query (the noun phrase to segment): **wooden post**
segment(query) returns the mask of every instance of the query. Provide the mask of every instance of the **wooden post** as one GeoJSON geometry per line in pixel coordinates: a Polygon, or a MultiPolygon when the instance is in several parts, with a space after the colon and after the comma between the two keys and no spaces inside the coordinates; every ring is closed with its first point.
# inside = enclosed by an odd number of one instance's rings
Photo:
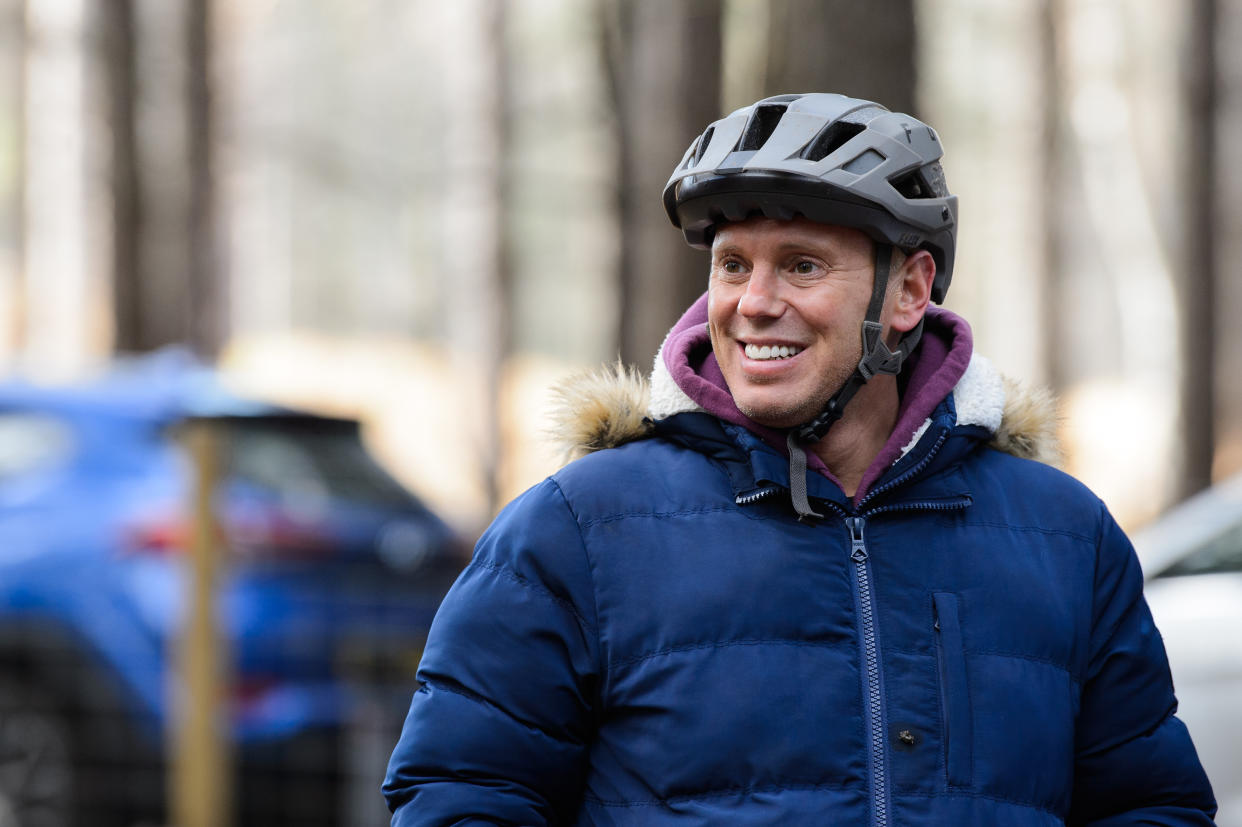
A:
{"type": "Polygon", "coordinates": [[[169,780],[172,823],[180,827],[220,827],[231,822],[231,778],[227,738],[228,710],[225,704],[225,666],[224,649],[215,616],[215,593],[223,555],[212,502],[219,474],[219,436],[217,427],[208,419],[187,423],[181,436],[193,462],[194,477],[191,489],[193,525],[186,583],[187,612],[178,646],[172,736],[172,769],[169,780]]]}

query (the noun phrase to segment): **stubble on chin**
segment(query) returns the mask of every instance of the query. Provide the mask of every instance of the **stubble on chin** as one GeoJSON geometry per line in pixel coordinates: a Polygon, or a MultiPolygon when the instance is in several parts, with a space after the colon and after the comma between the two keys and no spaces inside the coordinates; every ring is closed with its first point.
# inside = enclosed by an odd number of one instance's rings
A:
{"type": "Polygon", "coordinates": [[[734,403],[740,412],[756,423],[767,427],[781,429],[797,427],[811,421],[822,412],[830,400],[845,383],[851,374],[847,371],[820,386],[811,397],[795,398],[788,395],[767,400],[762,404],[754,404],[744,399],[740,400],[733,394],[734,403]]]}
{"type": "Polygon", "coordinates": [[[756,423],[767,427],[781,429],[795,427],[811,420],[822,410],[830,396],[826,396],[822,399],[801,400],[790,398],[767,401],[763,404],[754,404],[734,398],[734,402],[740,412],[756,423]]]}

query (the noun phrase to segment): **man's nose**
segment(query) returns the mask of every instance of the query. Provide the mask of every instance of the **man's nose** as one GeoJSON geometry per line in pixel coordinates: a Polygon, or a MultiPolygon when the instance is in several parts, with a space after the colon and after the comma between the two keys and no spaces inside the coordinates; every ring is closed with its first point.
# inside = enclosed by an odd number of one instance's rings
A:
{"type": "Polygon", "coordinates": [[[780,295],[781,283],[778,275],[772,267],[756,267],[747,282],[746,287],[738,303],[737,310],[738,314],[750,318],[780,316],[786,306],[780,295]]]}

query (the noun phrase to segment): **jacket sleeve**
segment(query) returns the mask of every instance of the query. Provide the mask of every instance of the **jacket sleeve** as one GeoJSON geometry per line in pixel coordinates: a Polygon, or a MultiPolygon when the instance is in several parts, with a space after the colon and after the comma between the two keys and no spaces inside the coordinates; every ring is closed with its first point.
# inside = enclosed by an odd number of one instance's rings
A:
{"type": "Polygon", "coordinates": [[[1101,505],[1103,525],[1096,563],[1090,657],[1084,683],[1076,736],[1075,784],[1069,824],[1115,827],[1134,825],[1212,825],[1217,805],[1185,725],[1174,715],[1177,705],[1163,643],[1142,595],[1143,580],[1139,563],[1127,538],[1101,505]]]}
{"type": "Polygon", "coordinates": [[[473,559],[446,597],[432,625],[418,674],[419,683],[382,787],[396,826],[477,824],[530,825],[571,822],[581,800],[586,748],[592,735],[598,659],[594,592],[578,525],[556,482],[547,479],[508,506],[478,542],[473,559]]]}

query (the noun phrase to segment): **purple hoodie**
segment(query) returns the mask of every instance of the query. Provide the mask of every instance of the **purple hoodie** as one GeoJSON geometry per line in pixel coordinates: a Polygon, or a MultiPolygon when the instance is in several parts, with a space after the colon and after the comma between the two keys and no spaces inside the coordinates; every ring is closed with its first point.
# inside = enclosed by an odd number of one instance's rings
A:
{"type": "MultiPolygon", "coordinates": [[[[909,375],[906,393],[901,397],[897,423],[887,441],[863,475],[854,499],[859,502],[875,482],[902,454],[903,450],[936,407],[954,388],[968,367],[973,347],[971,330],[967,322],[955,314],[937,307],[928,307],[922,340],[903,368],[903,373],[909,375]]],[[[786,439],[783,431],[758,424],[737,409],[711,347],[707,324],[707,296],[706,292],[683,315],[670,332],[662,348],[662,360],[679,388],[703,409],[721,419],[747,428],[783,454],[787,454],[786,439]]],[[[818,456],[808,451],[808,468],[841,485],[818,456]]]]}

